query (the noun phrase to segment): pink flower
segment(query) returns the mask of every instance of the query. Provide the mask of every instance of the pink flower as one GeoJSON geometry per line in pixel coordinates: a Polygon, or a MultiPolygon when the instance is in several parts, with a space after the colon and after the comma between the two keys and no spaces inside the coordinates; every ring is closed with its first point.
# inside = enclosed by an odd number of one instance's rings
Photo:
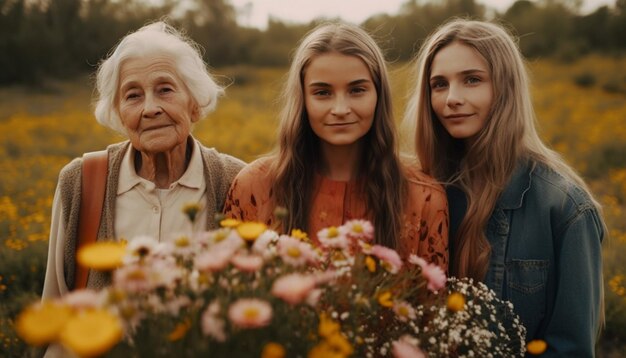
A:
{"type": "Polygon", "coordinates": [[[345,228],[348,236],[354,239],[361,240],[369,242],[373,240],[374,236],[374,227],[369,221],[365,220],[350,220],[343,225],[345,228]]]}
{"type": "Polygon", "coordinates": [[[427,288],[432,291],[435,292],[444,287],[446,283],[447,279],[445,274],[443,270],[438,266],[434,264],[426,262],[424,259],[413,254],[408,259],[409,262],[418,266],[422,269],[422,275],[427,279],[428,283],[427,288]]]}
{"type": "Polygon", "coordinates": [[[258,255],[254,254],[245,254],[239,253],[231,258],[231,263],[238,269],[245,272],[256,272],[262,267],[264,262],[262,257],[258,255]]]}
{"type": "Polygon", "coordinates": [[[273,295],[293,305],[300,303],[306,298],[315,286],[316,280],[312,276],[296,273],[285,275],[277,279],[273,284],[271,291],[273,295]]]}
{"type": "Polygon", "coordinates": [[[81,310],[102,307],[106,298],[106,295],[103,295],[104,291],[97,291],[90,289],[84,289],[72,291],[67,294],[61,298],[64,303],[73,308],[77,310],[81,310]]]}
{"type": "Polygon", "coordinates": [[[392,353],[395,358],[425,358],[426,356],[422,350],[415,344],[411,343],[411,338],[407,336],[402,336],[399,340],[392,342],[392,353]]]}
{"type": "Polygon", "coordinates": [[[239,299],[232,304],[231,304],[228,310],[228,316],[231,322],[236,326],[240,328],[258,328],[266,326],[270,323],[272,316],[272,307],[268,302],[257,299],[239,299]]]}
{"type": "Polygon", "coordinates": [[[399,255],[395,250],[383,246],[377,245],[371,246],[370,254],[376,257],[382,261],[382,266],[390,272],[394,274],[398,272],[402,266],[402,261],[399,255]]]}
{"type": "Polygon", "coordinates": [[[203,253],[196,256],[194,264],[197,269],[202,272],[214,272],[219,271],[223,269],[229,264],[230,260],[234,253],[232,250],[223,248],[211,248],[211,249],[203,253]]]}
{"type": "Polygon", "coordinates": [[[202,315],[201,320],[201,325],[203,334],[207,336],[213,337],[216,341],[220,342],[224,342],[226,339],[226,337],[224,329],[225,323],[223,319],[219,318],[220,305],[217,301],[213,301],[207,308],[202,315]]]}
{"type": "Polygon", "coordinates": [[[151,278],[151,273],[148,267],[134,264],[132,265],[122,266],[122,267],[114,271],[113,278],[114,286],[122,291],[125,291],[130,293],[147,292],[155,288],[155,282],[151,278]]]}
{"type": "Polygon", "coordinates": [[[338,227],[330,226],[332,227],[325,228],[321,230],[317,233],[318,240],[323,247],[344,249],[348,247],[349,242],[347,237],[346,228],[342,226],[337,228],[338,227]]]}
{"type": "Polygon", "coordinates": [[[414,320],[416,317],[416,311],[408,302],[404,301],[394,301],[393,309],[397,316],[399,320],[405,322],[409,320],[414,320]]]}
{"type": "Polygon", "coordinates": [[[280,235],[278,243],[278,252],[281,258],[284,262],[293,266],[300,266],[304,265],[308,262],[315,262],[314,258],[316,255],[310,245],[298,239],[285,235],[280,235]]]}

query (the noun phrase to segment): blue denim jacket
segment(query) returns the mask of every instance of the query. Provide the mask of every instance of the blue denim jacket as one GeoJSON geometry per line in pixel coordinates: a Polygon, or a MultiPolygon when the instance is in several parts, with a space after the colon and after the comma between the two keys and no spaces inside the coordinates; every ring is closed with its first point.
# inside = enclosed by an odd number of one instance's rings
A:
{"type": "Polygon", "coordinates": [[[515,310],[527,329],[527,340],[542,339],[548,343],[548,351],[542,356],[593,357],[601,310],[602,267],[601,242],[605,234],[601,217],[585,192],[573,183],[542,164],[528,164],[518,167],[509,184],[503,192],[488,223],[486,234],[491,246],[491,257],[485,283],[502,298],[512,302],[515,310]]]}

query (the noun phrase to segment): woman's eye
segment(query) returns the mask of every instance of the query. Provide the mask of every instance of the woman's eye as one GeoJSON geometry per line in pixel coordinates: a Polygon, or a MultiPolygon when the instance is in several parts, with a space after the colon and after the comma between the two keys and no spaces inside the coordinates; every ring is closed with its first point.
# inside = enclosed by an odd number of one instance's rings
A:
{"type": "Polygon", "coordinates": [[[351,92],[357,94],[362,93],[368,91],[365,88],[361,87],[356,87],[352,89],[351,92]]]}
{"type": "Polygon", "coordinates": [[[317,90],[312,93],[316,96],[328,96],[330,95],[330,91],[326,90],[317,90]]]}
{"type": "Polygon", "coordinates": [[[129,93],[127,94],[126,94],[125,98],[126,100],[130,100],[135,99],[139,97],[139,94],[135,93],[129,93]]]}
{"type": "Polygon", "coordinates": [[[162,93],[166,93],[173,92],[173,89],[170,87],[163,87],[159,89],[159,92],[162,93]]]}
{"type": "Polygon", "coordinates": [[[481,82],[481,79],[477,77],[471,77],[467,78],[466,82],[469,84],[476,84],[481,82]]]}
{"type": "Polygon", "coordinates": [[[447,85],[447,83],[443,81],[436,81],[431,83],[431,89],[436,90],[434,89],[438,89],[445,88],[447,85]]]}

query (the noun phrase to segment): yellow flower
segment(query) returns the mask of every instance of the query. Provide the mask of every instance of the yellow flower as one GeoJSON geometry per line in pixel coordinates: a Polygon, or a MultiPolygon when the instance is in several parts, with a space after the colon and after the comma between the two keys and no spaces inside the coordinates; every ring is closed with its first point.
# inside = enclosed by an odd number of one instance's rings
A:
{"type": "Polygon", "coordinates": [[[261,358],[284,358],[286,354],[285,350],[283,346],[277,343],[273,342],[268,342],[264,347],[261,354],[261,358]]]}
{"type": "Polygon", "coordinates": [[[75,316],[69,321],[60,334],[61,343],[67,347],[77,355],[83,357],[89,357],[101,355],[108,351],[121,340],[123,332],[119,319],[107,311],[103,310],[89,310],[79,315],[75,316]]]}
{"type": "Polygon", "coordinates": [[[57,340],[60,331],[72,315],[72,311],[69,307],[50,302],[43,302],[42,304],[30,306],[26,309],[17,317],[16,326],[16,330],[19,336],[30,345],[37,346],[43,345],[57,340]]]}
{"type": "Polygon", "coordinates": [[[106,241],[104,242],[97,242],[84,246],[78,251],[77,260],[83,266],[93,269],[103,271],[110,271],[122,265],[122,260],[126,252],[126,244],[121,242],[106,241]]]}
{"type": "Polygon", "coordinates": [[[335,350],[335,348],[325,341],[323,341],[312,348],[309,352],[307,358],[345,358],[346,356],[335,350]]]}
{"type": "Polygon", "coordinates": [[[393,305],[392,295],[390,291],[385,291],[378,295],[378,302],[381,306],[389,308],[394,306],[393,305]]]}
{"type": "Polygon", "coordinates": [[[328,344],[341,354],[345,356],[350,356],[353,352],[353,348],[349,342],[340,332],[336,332],[329,337],[327,339],[328,344]]]}
{"type": "Polygon", "coordinates": [[[328,228],[328,232],[327,237],[330,238],[334,238],[338,237],[340,232],[338,228],[334,226],[332,226],[328,228]]]}
{"type": "Polygon", "coordinates": [[[465,305],[465,299],[463,295],[457,292],[454,292],[448,296],[447,303],[447,308],[453,312],[457,312],[463,310],[465,305]]]}
{"type": "Polygon", "coordinates": [[[340,325],[329,317],[325,312],[320,315],[320,320],[318,330],[319,335],[323,337],[328,337],[340,331],[340,325]]]}
{"type": "Polygon", "coordinates": [[[220,226],[226,228],[234,228],[240,225],[241,223],[241,221],[236,219],[228,218],[220,221],[220,226]]]}
{"type": "Polygon", "coordinates": [[[189,238],[189,237],[183,235],[175,239],[174,242],[175,246],[181,248],[189,247],[191,245],[191,241],[189,238]]]}
{"type": "Polygon", "coordinates": [[[534,339],[536,340],[531,340],[527,345],[527,350],[529,354],[535,355],[539,355],[545,352],[547,348],[547,344],[545,341],[538,339],[534,339]]]}
{"type": "Polygon", "coordinates": [[[253,241],[267,229],[266,225],[260,222],[245,222],[237,226],[237,232],[244,240],[249,241],[253,241]]]}
{"type": "Polygon", "coordinates": [[[370,256],[366,256],[365,260],[365,264],[368,270],[373,273],[376,271],[376,261],[370,256]]]}
{"type": "Polygon", "coordinates": [[[284,207],[280,206],[277,206],[274,211],[274,215],[278,220],[282,220],[288,217],[289,212],[287,211],[289,210],[284,207]]]}
{"type": "Polygon", "coordinates": [[[199,211],[201,210],[201,206],[197,203],[190,203],[183,206],[183,212],[189,219],[193,224],[199,211]]]}
{"type": "Polygon", "coordinates": [[[173,330],[166,338],[170,341],[175,341],[179,340],[184,337],[191,327],[191,323],[189,319],[187,319],[182,322],[178,323],[174,329],[173,330]]]}
{"type": "Polygon", "coordinates": [[[299,229],[293,229],[291,232],[291,236],[295,238],[299,239],[303,241],[308,241],[308,237],[307,233],[299,229]]]}

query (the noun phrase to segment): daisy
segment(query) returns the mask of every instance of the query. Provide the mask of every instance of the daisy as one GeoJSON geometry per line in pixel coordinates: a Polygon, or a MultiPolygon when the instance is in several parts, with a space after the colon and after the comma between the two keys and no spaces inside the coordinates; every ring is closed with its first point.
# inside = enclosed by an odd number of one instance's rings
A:
{"type": "Polygon", "coordinates": [[[369,242],[373,241],[374,235],[374,227],[369,221],[365,220],[358,220],[354,219],[347,222],[343,225],[347,232],[348,237],[358,240],[369,242]]]}
{"type": "Polygon", "coordinates": [[[427,288],[432,291],[435,292],[444,287],[446,283],[447,279],[445,274],[443,270],[438,266],[434,264],[426,262],[424,259],[413,254],[409,256],[408,262],[420,267],[422,271],[422,275],[427,279],[428,283],[427,288]]]}
{"type": "Polygon", "coordinates": [[[288,264],[294,266],[301,266],[309,262],[314,261],[315,254],[310,245],[298,239],[285,235],[280,235],[278,243],[278,253],[283,261],[288,264]]]}
{"type": "Polygon", "coordinates": [[[382,266],[390,272],[394,274],[398,272],[402,266],[402,261],[399,255],[395,250],[379,245],[375,245],[371,247],[370,254],[376,257],[382,261],[382,266]]]}
{"type": "Polygon", "coordinates": [[[344,249],[348,247],[349,242],[347,237],[346,228],[342,226],[338,227],[330,226],[332,227],[325,228],[321,230],[317,233],[318,240],[319,240],[322,246],[329,248],[335,248],[344,249]]]}
{"type": "Polygon", "coordinates": [[[275,296],[293,305],[297,304],[306,299],[315,286],[316,280],[312,276],[296,273],[285,275],[277,279],[272,286],[271,293],[275,296]]]}
{"type": "Polygon", "coordinates": [[[266,326],[270,323],[272,316],[272,307],[268,302],[261,300],[251,298],[253,299],[239,299],[230,305],[228,311],[228,317],[234,326],[241,328],[258,328],[266,326]]]}

